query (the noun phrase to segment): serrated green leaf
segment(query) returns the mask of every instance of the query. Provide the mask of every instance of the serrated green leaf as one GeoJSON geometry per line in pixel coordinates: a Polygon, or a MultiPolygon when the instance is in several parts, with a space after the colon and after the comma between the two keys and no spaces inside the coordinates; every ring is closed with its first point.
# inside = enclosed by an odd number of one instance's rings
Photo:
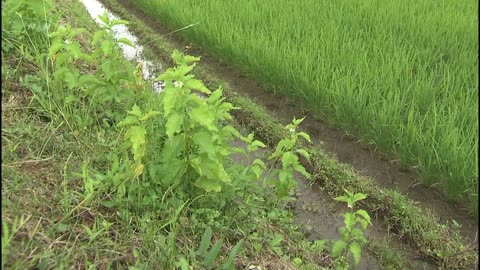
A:
{"type": "Polygon", "coordinates": [[[116,41],[119,43],[124,44],[133,48],[137,47],[128,39],[123,37],[121,38],[120,38],[116,41]]]}
{"type": "Polygon", "coordinates": [[[166,125],[166,133],[169,138],[173,137],[174,134],[181,131],[184,117],[183,114],[177,113],[172,113],[167,120],[166,125]]]}
{"type": "Polygon", "coordinates": [[[266,166],[264,162],[260,159],[256,159],[251,163],[254,164],[259,165],[261,168],[266,169],[266,166]]]}
{"type": "Polygon", "coordinates": [[[146,131],[145,127],[141,126],[134,126],[130,128],[130,140],[132,144],[132,147],[135,161],[140,161],[144,154],[144,150],[143,146],[144,146],[146,141],[145,140],[146,131]]]}
{"type": "Polygon", "coordinates": [[[110,22],[110,26],[121,25],[128,25],[129,23],[128,21],[119,19],[115,19],[110,22]]]}
{"type": "Polygon", "coordinates": [[[352,229],[350,234],[350,238],[362,242],[367,239],[365,239],[365,238],[362,230],[358,228],[353,228],[355,229],[352,229]]]}
{"type": "Polygon", "coordinates": [[[311,142],[310,136],[306,133],[304,132],[300,132],[296,134],[299,134],[297,135],[302,137],[309,142],[311,142]]]}
{"type": "Polygon", "coordinates": [[[162,162],[168,163],[170,159],[176,158],[177,156],[182,150],[184,146],[184,139],[182,134],[180,134],[166,140],[162,151],[162,162]]]}
{"type": "Polygon", "coordinates": [[[68,50],[69,48],[70,53],[75,59],[79,59],[83,58],[83,53],[82,53],[80,44],[77,42],[73,42],[72,44],[68,45],[68,50]]]}
{"type": "Polygon", "coordinates": [[[152,117],[159,115],[161,115],[161,113],[157,111],[153,111],[151,109],[148,113],[138,119],[141,121],[145,121],[152,117]]]}
{"type": "Polygon", "coordinates": [[[104,36],[107,33],[104,31],[96,31],[93,37],[92,36],[91,45],[95,46],[104,36]]]}
{"type": "Polygon", "coordinates": [[[192,136],[193,141],[197,144],[201,153],[206,153],[210,159],[214,160],[215,158],[216,160],[215,146],[214,142],[213,142],[211,137],[210,134],[205,131],[201,131],[194,133],[192,136]]]}
{"type": "Polygon", "coordinates": [[[342,252],[346,247],[346,242],[345,242],[342,240],[336,240],[332,248],[332,256],[335,258],[339,257],[342,253],[342,252]]]}
{"type": "Polygon", "coordinates": [[[203,99],[196,95],[188,95],[186,99],[187,106],[194,107],[205,105],[204,104],[205,101],[203,99]]]}
{"type": "Polygon", "coordinates": [[[364,199],[367,198],[367,195],[366,195],[362,193],[358,193],[353,196],[353,201],[356,202],[364,199]]]}
{"type": "Polygon", "coordinates": [[[251,145],[253,146],[265,148],[266,146],[263,142],[256,140],[254,141],[253,141],[251,145]]]}
{"type": "Polygon", "coordinates": [[[108,15],[106,11],[105,10],[103,14],[98,16],[98,17],[105,25],[109,25],[110,20],[109,19],[108,15]]]}
{"type": "Polygon", "coordinates": [[[158,173],[162,183],[167,186],[177,183],[179,183],[182,179],[187,167],[187,163],[183,160],[177,158],[173,158],[168,161],[169,162],[164,163],[158,173]]]}
{"type": "MultiPolygon", "coordinates": [[[[102,50],[103,55],[108,56],[110,56],[113,50],[114,44],[113,40],[107,39],[106,39],[102,41],[100,47],[102,50]]],[[[104,63],[110,63],[110,61],[106,62],[104,63]]]]}
{"type": "Polygon", "coordinates": [[[355,214],[351,213],[345,213],[344,216],[344,221],[346,228],[350,231],[351,231],[353,226],[355,223],[355,214]]]}
{"type": "Polygon", "coordinates": [[[308,162],[310,162],[310,154],[304,149],[297,149],[296,151],[300,154],[307,159],[308,162]]]}
{"type": "Polygon", "coordinates": [[[165,88],[163,99],[164,108],[165,116],[167,119],[174,110],[177,105],[178,92],[176,88],[170,87],[172,88],[165,88]]]}
{"type": "Polygon", "coordinates": [[[263,170],[258,166],[260,165],[253,165],[250,167],[252,172],[255,174],[256,178],[256,179],[260,179],[261,175],[262,177],[263,170]]]}
{"type": "Polygon", "coordinates": [[[370,224],[371,224],[371,219],[369,215],[365,210],[361,209],[360,209],[355,212],[355,213],[360,216],[370,224]]]}
{"type": "Polygon", "coordinates": [[[296,164],[298,164],[298,158],[294,153],[290,152],[287,152],[282,155],[282,164],[284,168],[293,166],[296,164]]]}
{"type": "Polygon", "coordinates": [[[340,202],[348,202],[348,197],[344,195],[340,196],[334,197],[334,200],[340,202]]]}
{"type": "Polygon", "coordinates": [[[295,116],[292,122],[295,126],[297,126],[306,118],[304,117],[300,119],[295,119],[295,116]]]}
{"type": "Polygon", "coordinates": [[[189,113],[189,115],[191,119],[192,120],[201,126],[208,129],[209,130],[213,131],[217,131],[216,125],[215,124],[215,120],[212,111],[206,106],[202,106],[192,109],[189,113]]]}
{"type": "Polygon", "coordinates": [[[345,192],[349,198],[353,198],[353,193],[344,188],[343,188],[345,192]]]}
{"type": "Polygon", "coordinates": [[[103,86],[106,84],[100,80],[96,77],[90,74],[82,74],[79,79],[79,83],[87,85],[94,87],[103,86]]]}
{"type": "Polygon", "coordinates": [[[139,124],[138,118],[135,116],[129,115],[123,120],[119,123],[118,122],[117,127],[121,127],[130,125],[139,124]]]}
{"type": "Polygon", "coordinates": [[[352,254],[354,259],[355,265],[358,265],[359,261],[360,263],[361,253],[361,249],[360,245],[356,242],[352,242],[349,247],[350,251],[352,254]]]}
{"type": "Polygon", "coordinates": [[[207,99],[207,103],[211,104],[215,104],[218,100],[219,101],[222,96],[223,90],[220,88],[219,88],[210,95],[207,99]]]}
{"type": "Polygon", "coordinates": [[[200,61],[200,57],[196,57],[188,55],[185,55],[183,59],[183,63],[187,64],[191,64],[189,63],[200,61]]]}
{"type": "Polygon", "coordinates": [[[241,139],[243,137],[239,132],[239,131],[234,128],[234,127],[230,125],[227,125],[222,128],[222,133],[226,135],[227,136],[231,134],[232,135],[236,137],[241,139]]]}
{"type": "Polygon", "coordinates": [[[298,164],[294,166],[295,171],[299,172],[300,173],[305,177],[308,179],[312,178],[311,177],[311,174],[306,171],[304,167],[300,164],[298,164]]]}
{"type": "Polygon", "coordinates": [[[223,164],[216,159],[214,160],[209,159],[206,154],[200,154],[190,159],[190,164],[196,171],[200,176],[208,177],[210,181],[214,180],[219,183],[222,182],[227,182],[231,181],[229,176],[224,169],[223,164]]]}
{"type": "Polygon", "coordinates": [[[204,85],[202,81],[195,79],[191,79],[186,83],[185,87],[207,94],[211,94],[211,91],[206,87],[204,85]]]}
{"type": "Polygon", "coordinates": [[[127,111],[128,114],[136,116],[140,118],[141,116],[142,118],[142,114],[143,114],[140,108],[137,104],[134,104],[131,111],[127,111]]]}
{"type": "Polygon", "coordinates": [[[195,183],[195,187],[196,186],[206,191],[207,192],[212,192],[212,191],[216,192],[220,192],[221,190],[221,186],[219,182],[215,179],[210,178],[205,176],[200,176],[195,183]]]}
{"type": "Polygon", "coordinates": [[[55,43],[49,48],[49,52],[48,56],[51,57],[53,56],[65,46],[63,43],[57,42],[59,43],[55,43]]]}
{"type": "Polygon", "coordinates": [[[360,223],[363,229],[365,230],[367,228],[368,224],[369,223],[365,220],[361,218],[357,217],[356,220],[356,222],[360,223]]]}
{"type": "Polygon", "coordinates": [[[313,249],[317,251],[322,251],[324,248],[326,241],[324,240],[315,240],[315,242],[314,240],[311,246],[312,248],[313,249]]]}
{"type": "Polygon", "coordinates": [[[175,49],[172,54],[171,57],[177,65],[181,64],[183,59],[183,55],[179,50],[175,49]]]}

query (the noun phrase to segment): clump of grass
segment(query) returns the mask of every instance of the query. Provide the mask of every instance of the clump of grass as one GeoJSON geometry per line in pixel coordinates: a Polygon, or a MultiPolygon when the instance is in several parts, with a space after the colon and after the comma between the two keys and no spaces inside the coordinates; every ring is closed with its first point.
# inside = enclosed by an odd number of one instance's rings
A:
{"type": "Polygon", "coordinates": [[[177,28],[194,23],[201,23],[180,33],[188,39],[201,45],[209,52],[252,74],[259,81],[277,90],[298,98],[321,114],[327,115],[341,125],[350,133],[360,135],[365,141],[375,143],[383,153],[395,153],[403,163],[419,169],[426,185],[441,183],[449,199],[468,198],[472,208],[477,212],[478,190],[478,128],[477,117],[478,61],[477,57],[478,37],[475,18],[477,8],[474,2],[445,1],[441,3],[431,0],[402,2],[390,1],[335,2],[310,0],[284,3],[240,1],[233,2],[213,1],[201,5],[194,1],[141,1],[132,2],[159,20],[177,28]]]}

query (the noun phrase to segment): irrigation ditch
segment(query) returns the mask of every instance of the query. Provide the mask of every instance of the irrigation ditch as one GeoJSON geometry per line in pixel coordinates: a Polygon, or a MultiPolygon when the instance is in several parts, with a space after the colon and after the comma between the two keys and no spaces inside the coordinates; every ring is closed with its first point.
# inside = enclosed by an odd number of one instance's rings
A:
{"type": "Polygon", "coordinates": [[[304,161],[304,165],[315,178],[313,185],[304,179],[299,179],[300,191],[295,209],[298,223],[304,225],[306,237],[310,239],[336,239],[339,235],[337,231],[342,224],[339,214],[345,210],[339,205],[333,202],[332,197],[343,193],[343,188],[368,194],[368,198],[362,206],[375,217],[372,228],[367,232],[370,242],[367,248],[370,255],[364,256],[363,264],[359,269],[391,268],[398,269],[473,269],[478,258],[476,245],[478,241],[478,221],[463,210],[445,200],[435,188],[428,188],[417,184],[415,172],[403,167],[395,161],[383,158],[375,153],[372,146],[356,142],[354,138],[330,127],[327,122],[315,118],[306,109],[287,97],[270,92],[258,84],[247,75],[190,44],[151,17],[125,0],[100,0],[103,4],[123,19],[130,21],[131,31],[137,36],[139,45],[143,43],[150,60],[171,65],[170,55],[173,48],[188,49],[189,54],[202,57],[196,75],[212,88],[223,87],[228,101],[243,109],[233,112],[235,120],[242,126],[252,131],[269,146],[273,147],[286,133],[281,127],[294,117],[308,116],[300,127],[312,136],[314,143],[306,146],[312,153],[313,162],[309,164],[304,161]],[[402,253],[405,262],[396,262],[391,255],[392,250],[402,253]],[[452,220],[461,225],[460,228],[452,226],[452,220]]]}

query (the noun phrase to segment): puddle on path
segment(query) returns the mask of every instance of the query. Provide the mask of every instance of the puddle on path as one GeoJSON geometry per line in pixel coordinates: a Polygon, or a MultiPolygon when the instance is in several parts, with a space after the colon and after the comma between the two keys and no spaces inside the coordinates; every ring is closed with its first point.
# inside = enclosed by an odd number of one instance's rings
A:
{"type": "MultiPolygon", "coordinates": [[[[142,65],[143,79],[152,83],[154,91],[159,92],[163,91],[163,83],[155,79],[163,71],[163,67],[161,63],[152,61],[145,59],[143,46],[139,44],[138,38],[130,32],[127,25],[116,25],[112,27],[114,38],[117,40],[125,38],[131,41],[134,47],[121,43],[119,45],[125,58],[135,63],[142,65]]],[[[80,0],[96,23],[102,25],[104,24],[99,17],[106,12],[110,20],[119,20],[120,18],[107,9],[103,4],[95,0],[80,0]]]]}

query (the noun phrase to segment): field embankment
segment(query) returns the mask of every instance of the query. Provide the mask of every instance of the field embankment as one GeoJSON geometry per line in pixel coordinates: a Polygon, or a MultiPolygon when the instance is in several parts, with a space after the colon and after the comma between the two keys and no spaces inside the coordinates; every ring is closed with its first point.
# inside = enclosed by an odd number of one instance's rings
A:
{"type": "Polygon", "coordinates": [[[392,153],[405,165],[418,169],[426,185],[440,184],[449,199],[466,200],[476,212],[478,197],[478,98],[478,60],[477,56],[478,40],[475,1],[414,1],[404,2],[371,0],[360,2],[299,1],[282,3],[242,1],[229,2],[217,1],[201,4],[195,1],[131,1],[136,5],[173,29],[200,23],[180,33],[188,40],[200,45],[208,52],[249,73],[272,90],[285,93],[301,101],[318,114],[328,116],[331,122],[354,134],[361,136],[365,143],[374,143],[382,153],[392,153]]]}

